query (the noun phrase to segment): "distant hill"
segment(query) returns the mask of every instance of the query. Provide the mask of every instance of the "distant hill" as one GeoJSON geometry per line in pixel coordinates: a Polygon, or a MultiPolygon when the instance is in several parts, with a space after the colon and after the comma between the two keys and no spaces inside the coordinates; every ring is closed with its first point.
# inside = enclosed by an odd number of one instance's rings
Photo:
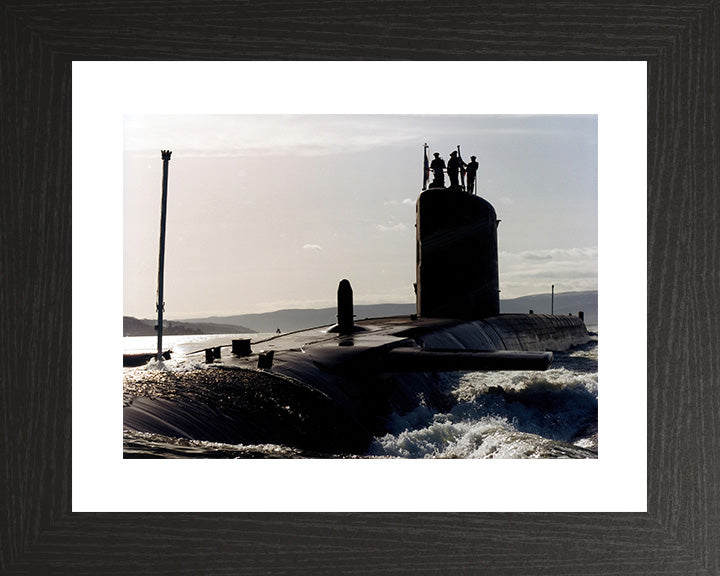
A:
{"type": "MultiPolygon", "coordinates": [[[[257,332],[275,332],[278,328],[283,332],[287,332],[319,326],[326,326],[336,323],[337,308],[325,308],[323,309],[288,309],[265,313],[202,318],[203,319],[186,319],[182,321],[191,325],[197,322],[228,323],[250,326],[257,332]]],[[[354,305],[356,319],[401,315],[408,315],[415,312],[415,304],[381,304],[377,305],[354,305]]]]}
{"type": "MultiPolygon", "coordinates": [[[[584,311],[586,325],[598,325],[598,291],[578,291],[571,292],[556,293],[554,299],[554,314],[566,315],[571,313],[576,316],[579,311],[584,311]]],[[[551,295],[547,293],[526,296],[513,299],[501,300],[500,308],[502,313],[526,313],[532,310],[536,313],[550,314],[551,310],[551,295]]]]}
{"type": "MultiPolygon", "coordinates": [[[[279,328],[283,333],[313,327],[330,325],[336,322],[336,307],[319,309],[288,309],[265,313],[212,317],[197,319],[183,319],[182,323],[193,326],[209,323],[215,326],[225,323],[253,327],[246,332],[274,332],[279,328]]],[[[584,291],[582,292],[567,292],[555,294],[554,305],[554,313],[564,315],[571,314],[576,315],[581,309],[584,313],[586,325],[597,325],[597,291],[584,291]]],[[[538,294],[500,301],[500,313],[526,313],[531,309],[536,313],[550,313],[550,294],[538,294]]],[[[397,304],[355,305],[355,315],[356,319],[409,315],[415,312],[415,304],[397,304]]]]}
{"type": "MultiPolygon", "coordinates": [[[[241,325],[230,324],[212,323],[200,321],[190,323],[178,321],[164,321],[163,335],[220,334],[251,333],[256,331],[241,325]]],[[[123,336],[152,336],[156,335],[155,326],[158,320],[144,319],[138,319],[133,317],[123,316],[123,336]]]]}

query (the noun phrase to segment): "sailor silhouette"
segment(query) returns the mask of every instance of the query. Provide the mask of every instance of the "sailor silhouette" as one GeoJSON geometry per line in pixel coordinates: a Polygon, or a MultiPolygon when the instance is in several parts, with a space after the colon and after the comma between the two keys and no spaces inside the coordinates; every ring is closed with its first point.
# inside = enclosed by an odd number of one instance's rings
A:
{"type": "Polygon", "coordinates": [[[430,186],[432,189],[437,187],[444,188],[444,170],[446,166],[445,161],[441,158],[439,153],[434,153],[434,158],[430,164],[430,169],[432,170],[434,178],[430,186]]]}
{"type": "Polygon", "coordinates": [[[476,156],[471,156],[471,162],[467,164],[467,190],[470,194],[475,193],[476,175],[479,165],[476,160],[476,156]]]}
{"type": "Polygon", "coordinates": [[[450,154],[450,158],[447,165],[447,171],[450,182],[450,187],[453,189],[459,188],[459,172],[462,166],[466,166],[458,156],[456,151],[452,151],[450,154]]]}

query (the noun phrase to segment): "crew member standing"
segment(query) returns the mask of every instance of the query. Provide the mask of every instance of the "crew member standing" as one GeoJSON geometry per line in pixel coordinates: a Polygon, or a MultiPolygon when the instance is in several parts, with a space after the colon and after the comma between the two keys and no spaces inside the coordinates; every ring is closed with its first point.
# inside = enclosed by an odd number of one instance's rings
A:
{"type": "Polygon", "coordinates": [[[450,182],[450,188],[455,189],[459,188],[459,181],[458,179],[461,166],[465,165],[459,158],[456,151],[450,152],[450,158],[447,165],[447,171],[450,182]]]}
{"type": "Polygon", "coordinates": [[[432,188],[438,187],[443,188],[444,186],[444,170],[446,166],[444,160],[440,156],[438,152],[434,153],[434,158],[430,164],[430,169],[432,170],[434,178],[431,184],[432,188]]]}
{"type": "Polygon", "coordinates": [[[467,164],[467,189],[470,194],[475,193],[476,174],[479,166],[478,162],[476,160],[476,156],[471,156],[471,162],[467,164]]]}

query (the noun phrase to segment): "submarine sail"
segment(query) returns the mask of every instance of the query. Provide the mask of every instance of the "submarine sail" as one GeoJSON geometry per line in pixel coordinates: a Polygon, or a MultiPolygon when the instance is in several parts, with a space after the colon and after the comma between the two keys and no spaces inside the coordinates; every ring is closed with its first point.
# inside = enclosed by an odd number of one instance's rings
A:
{"type": "Polygon", "coordinates": [[[491,204],[482,198],[457,189],[432,188],[420,194],[416,206],[416,259],[417,273],[416,294],[418,315],[424,317],[458,318],[472,320],[499,315],[499,294],[497,232],[498,222],[495,211],[491,204]]]}

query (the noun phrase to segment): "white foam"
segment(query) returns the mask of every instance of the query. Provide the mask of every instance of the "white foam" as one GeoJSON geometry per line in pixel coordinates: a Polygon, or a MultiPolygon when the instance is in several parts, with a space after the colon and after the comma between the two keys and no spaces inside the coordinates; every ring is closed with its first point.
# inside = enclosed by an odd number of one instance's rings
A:
{"type": "Polygon", "coordinates": [[[206,369],[208,365],[196,359],[188,357],[179,357],[158,362],[155,358],[151,359],[147,364],[135,369],[138,370],[152,371],[173,372],[185,372],[206,369]]]}
{"type": "MultiPolygon", "coordinates": [[[[520,371],[450,374],[446,375],[443,384],[457,402],[446,414],[434,411],[423,405],[402,416],[395,414],[391,420],[390,433],[375,439],[369,453],[377,457],[402,458],[536,458],[551,455],[583,455],[579,449],[575,454],[567,444],[572,442],[575,446],[591,449],[596,448],[598,381],[597,372],[574,371],[561,366],[544,372],[520,371]]],[[[572,363],[573,358],[597,359],[597,347],[569,352],[560,361],[572,363]]]]}

